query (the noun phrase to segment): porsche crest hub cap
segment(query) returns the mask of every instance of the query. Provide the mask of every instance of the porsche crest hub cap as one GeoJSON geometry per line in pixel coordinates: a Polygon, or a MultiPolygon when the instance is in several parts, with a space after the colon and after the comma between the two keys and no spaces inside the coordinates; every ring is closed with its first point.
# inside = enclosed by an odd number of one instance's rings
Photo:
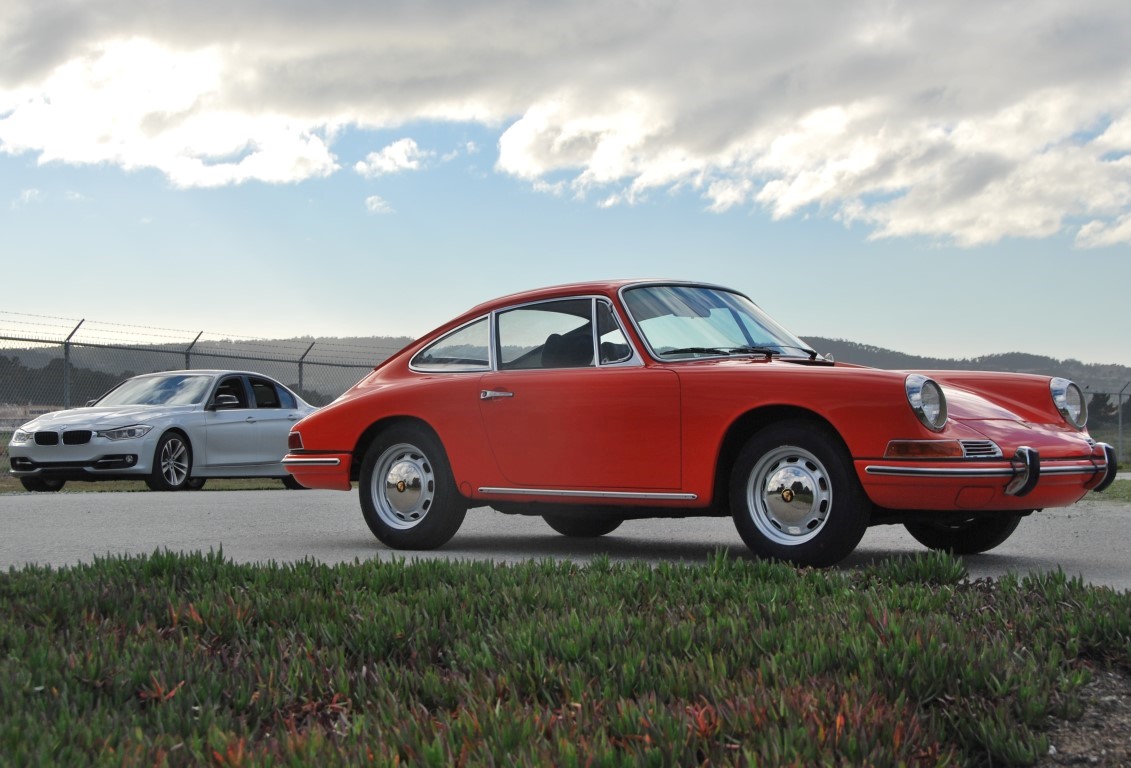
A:
{"type": "Polygon", "coordinates": [[[409,460],[403,460],[395,463],[388,472],[385,483],[386,497],[392,507],[400,513],[405,514],[411,513],[419,504],[422,487],[422,474],[419,467],[413,462],[409,460]]]}
{"type": "Polygon", "coordinates": [[[750,477],[747,489],[753,521],[763,535],[779,544],[796,545],[812,539],[823,527],[832,503],[832,490],[826,469],[811,452],[795,447],[783,446],[766,453],[755,465],[750,477]]]}
{"type": "Polygon", "coordinates": [[[414,446],[406,444],[397,444],[386,449],[379,458],[373,478],[374,497],[379,515],[385,523],[394,528],[405,529],[413,527],[424,519],[432,505],[435,493],[435,479],[431,463],[421,450],[414,446]]]}

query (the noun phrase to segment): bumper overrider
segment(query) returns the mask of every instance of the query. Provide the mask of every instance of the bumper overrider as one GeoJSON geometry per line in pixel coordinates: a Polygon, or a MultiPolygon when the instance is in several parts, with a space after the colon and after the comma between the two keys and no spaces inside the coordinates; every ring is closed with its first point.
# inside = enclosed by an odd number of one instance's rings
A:
{"type": "Polygon", "coordinates": [[[975,466],[957,466],[953,463],[922,464],[898,463],[866,463],[863,470],[867,476],[874,478],[902,478],[906,479],[952,481],[977,485],[989,482],[1005,481],[1001,492],[1007,497],[1022,498],[1031,494],[1043,480],[1059,481],[1075,486],[1083,492],[1104,490],[1114,481],[1117,471],[1116,451],[1110,444],[1096,442],[1091,457],[1074,459],[1062,459],[1042,461],[1038,451],[1029,447],[1020,447],[1007,462],[999,461],[991,464],[980,462],[975,466]],[[1079,478],[1077,483],[1072,482],[1072,478],[1079,478]]]}

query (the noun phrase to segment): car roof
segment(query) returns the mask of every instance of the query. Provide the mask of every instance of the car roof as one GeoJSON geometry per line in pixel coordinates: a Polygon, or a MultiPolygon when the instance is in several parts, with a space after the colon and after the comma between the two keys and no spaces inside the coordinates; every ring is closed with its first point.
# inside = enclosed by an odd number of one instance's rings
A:
{"type": "Polygon", "coordinates": [[[209,376],[232,375],[243,375],[258,376],[266,378],[272,378],[264,374],[255,372],[239,370],[217,369],[180,369],[176,370],[155,371],[138,375],[130,378],[139,378],[156,376],[179,375],[196,375],[209,376]]]}
{"type": "Polygon", "coordinates": [[[601,295],[613,297],[622,289],[629,286],[652,285],[680,285],[722,288],[723,287],[694,280],[649,278],[644,279],[615,279],[569,283],[528,290],[505,295],[480,304],[461,314],[460,318],[467,318],[513,304],[578,295],[601,295]]]}

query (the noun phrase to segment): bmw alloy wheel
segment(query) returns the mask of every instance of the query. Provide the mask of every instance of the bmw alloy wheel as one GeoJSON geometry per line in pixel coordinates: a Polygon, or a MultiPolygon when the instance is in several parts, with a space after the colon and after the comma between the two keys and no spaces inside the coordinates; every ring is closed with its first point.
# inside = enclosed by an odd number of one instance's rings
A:
{"type": "Polygon", "coordinates": [[[186,438],[179,432],[170,432],[162,436],[155,451],[153,472],[146,479],[146,484],[152,491],[173,491],[185,489],[192,467],[192,450],[186,438]]]}

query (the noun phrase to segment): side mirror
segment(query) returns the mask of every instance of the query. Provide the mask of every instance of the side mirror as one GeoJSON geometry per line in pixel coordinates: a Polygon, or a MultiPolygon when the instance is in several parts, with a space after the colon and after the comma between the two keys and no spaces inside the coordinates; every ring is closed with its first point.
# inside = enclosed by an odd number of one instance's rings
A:
{"type": "Polygon", "coordinates": [[[211,408],[213,410],[222,410],[239,408],[239,400],[235,395],[227,394],[218,394],[214,399],[211,408]]]}

